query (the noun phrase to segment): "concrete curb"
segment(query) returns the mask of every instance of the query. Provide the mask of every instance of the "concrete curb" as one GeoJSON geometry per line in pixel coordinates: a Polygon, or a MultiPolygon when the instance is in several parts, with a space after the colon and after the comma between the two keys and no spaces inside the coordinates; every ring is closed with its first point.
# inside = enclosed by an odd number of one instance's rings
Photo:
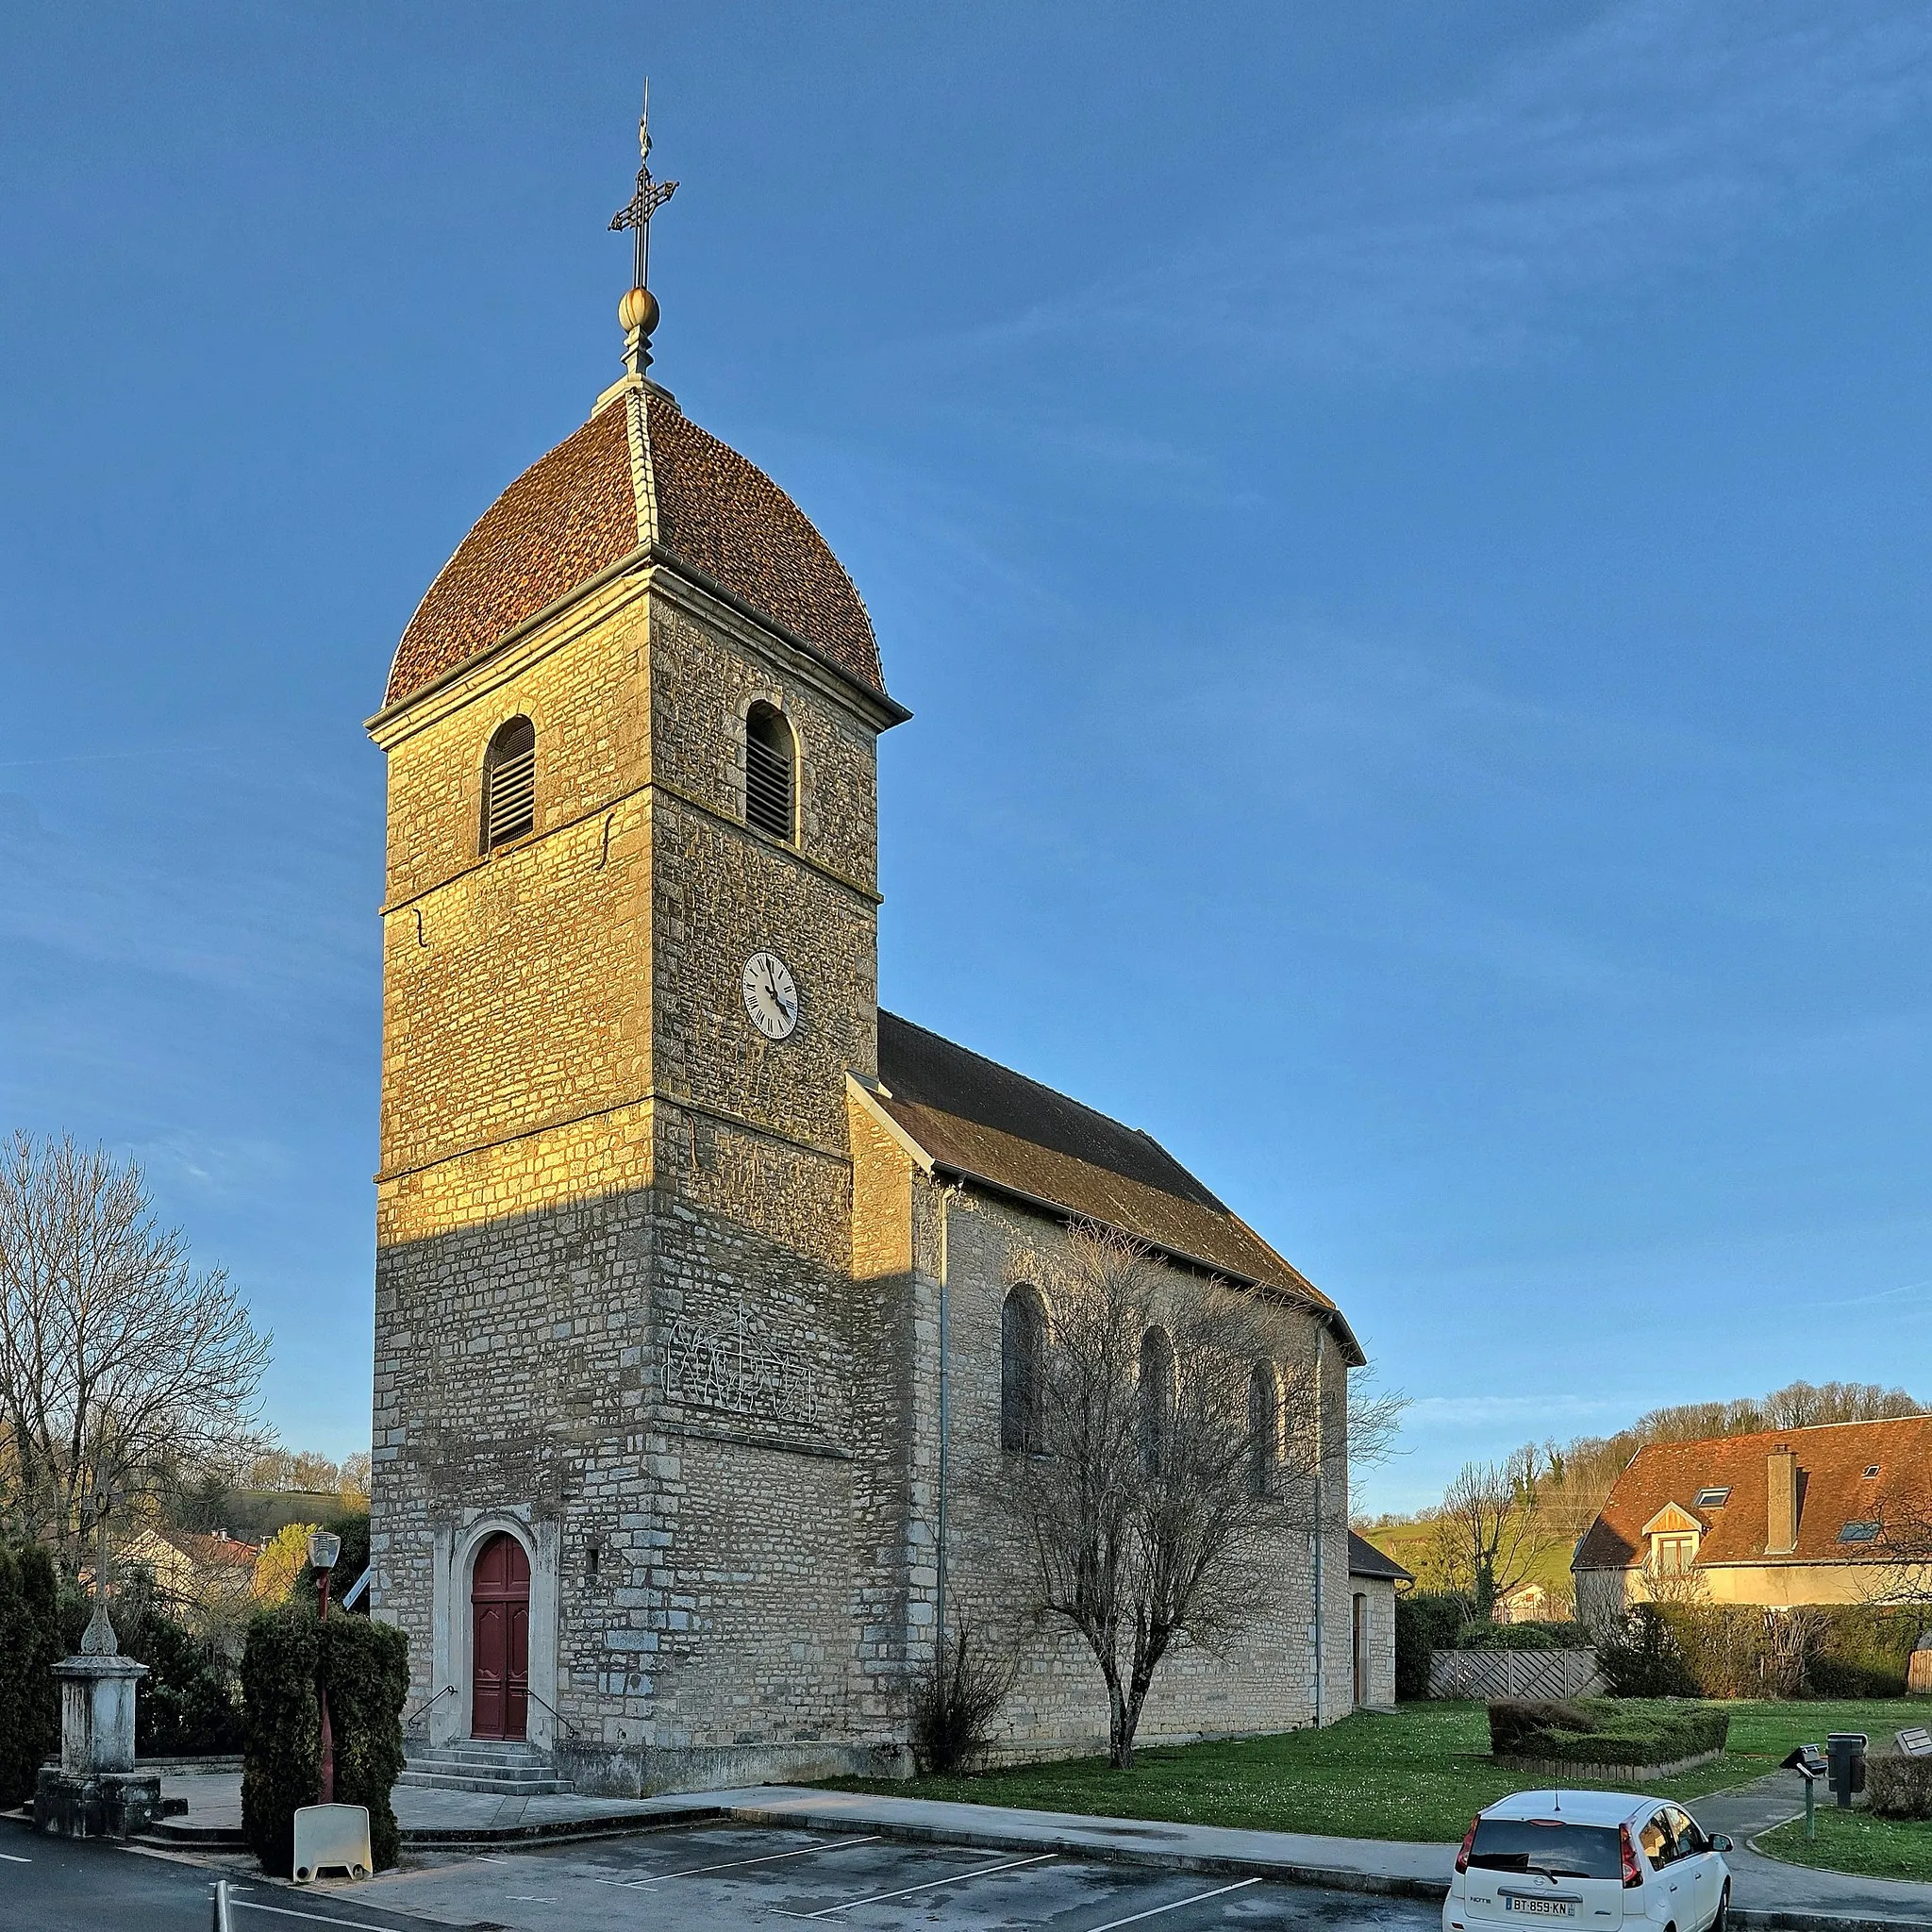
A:
{"type": "Polygon", "coordinates": [[[1074,1833],[1020,1833],[992,1826],[958,1828],[905,1821],[831,1819],[810,1807],[740,1806],[727,1810],[731,1821],[776,1828],[820,1832],[853,1830],[913,1842],[944,1843],[989,1850],[1052,1851],[1087,1860],[1221,1875],[1263,1877],[1305,1886],[1439,1902],[1448,1893],[1446,1883],[1424,1878],[1305,1864],[1294,1861],[1177,1851],[1169,1846],[1141,1848],[1125,1844],[1087,1841],[1074,1833]]]}

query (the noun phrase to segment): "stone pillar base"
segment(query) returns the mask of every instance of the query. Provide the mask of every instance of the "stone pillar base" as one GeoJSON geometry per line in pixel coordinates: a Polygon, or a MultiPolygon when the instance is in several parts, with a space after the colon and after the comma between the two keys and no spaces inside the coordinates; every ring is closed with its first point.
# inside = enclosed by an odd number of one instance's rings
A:
{"type": "Polygon", "coordinates": [[[160,1783],[158,1774],[136,1772],[70,1773],[49,1764],[39,1771],[33,1807],[34,1827],[43,1834],[70,1838],[125,1838],[148,1829],[161,1812],[160,1783]]]}

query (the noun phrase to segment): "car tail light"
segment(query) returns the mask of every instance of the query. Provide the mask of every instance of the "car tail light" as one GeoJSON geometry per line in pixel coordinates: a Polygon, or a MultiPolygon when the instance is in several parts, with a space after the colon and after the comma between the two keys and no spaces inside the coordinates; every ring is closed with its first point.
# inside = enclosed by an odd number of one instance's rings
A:
{"type": "Polygon", "coordinates": [[[1480,1819],[1473,1820],[1462,1840],[1455,1861],[1455,1870],[1459,1874],[1467,1873],[1472,1847],[1480,1819]]]}
{"type": "Polygon", "coordinates": [[[1641,1888],[1644,1881],[1628,1825],[1621,1825],[1619,1829],[1622,1868],[1622,1883],[1624,1889],[1641,1888]]]}

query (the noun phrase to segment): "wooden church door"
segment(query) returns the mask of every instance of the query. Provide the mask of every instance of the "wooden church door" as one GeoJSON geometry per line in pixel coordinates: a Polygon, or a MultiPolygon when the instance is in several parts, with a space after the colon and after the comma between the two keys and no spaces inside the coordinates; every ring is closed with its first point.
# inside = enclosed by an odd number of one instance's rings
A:
{"type": "Polygon", "coordinates": [[[529,1574],[527,1555],[514,1537],[500,1531],[486,1542],[477,1557],[473,1574],[473,1738],[520,1740],[527,1735],[529,1574]]]}

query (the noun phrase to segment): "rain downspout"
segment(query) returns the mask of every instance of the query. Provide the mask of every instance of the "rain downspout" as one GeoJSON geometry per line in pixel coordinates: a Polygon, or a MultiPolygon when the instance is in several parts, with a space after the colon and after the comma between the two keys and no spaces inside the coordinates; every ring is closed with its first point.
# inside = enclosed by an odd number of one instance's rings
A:
{"type": "Polygon", "coordinates": [[[1318,1729],[1324,1722],[1324,1574],[1323,1507],[1325,1466],[1324,1359],[1326,1324],[1320,1324],[1317,1331],[1315,1426],[1316,1457],[1314,1508],[1314,1724],[1318,1729]]]}
{"type": "Polygon", "coordinates": [[[949,1219],[951,1203],[963,1191],[963,1181],[954,1181],[939,1191],[939,1354],[936,1560],[936,1644],[944,1641],[946,1614],[949,1422],[949,1219]]]}

